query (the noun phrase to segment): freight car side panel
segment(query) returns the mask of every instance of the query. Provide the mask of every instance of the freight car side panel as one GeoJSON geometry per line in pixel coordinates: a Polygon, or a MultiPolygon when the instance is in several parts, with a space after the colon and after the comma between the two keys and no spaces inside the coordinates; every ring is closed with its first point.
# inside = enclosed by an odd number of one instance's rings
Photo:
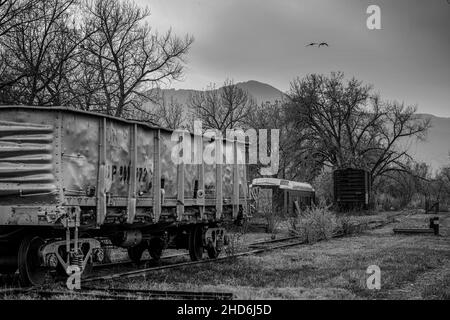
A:
{"type": "Polygon", "coordinates": [[[98,171],[98,161],[99,157],[98,153],[99,149],[98,145],[99,141],[99,120],[86,115],[69,113],[63,115],[62,154],[62,169],[64,192],[66,196],[88,196],[92,197],[96,195],[98,171]]]}
{"type": "MultiPolygon", "coordinates": [[[[14,107],[0,107],[1,116],[0,125],[0,225],[16,224],[31,225],[51,225],[60,222],[67,208],[92,211],[92,207],[97,207],[97,224],[108,223],[115,216],[126,217],[131,224],[135,217],[142,214],[155,214],[155,219],[159,218],[159,210],[152,200],[154,196],[160,197],[155,175],[159,172],[164,183],[164,198],[168,201],[162,201],[163,207],[183,204],[184,199],[192,199],[197,197],[196,191],[204,187],[207,203],[201,199],[185,202],[185,206],[206,206],[218,208],[221,202],[226,205],[233,204],[233,213],[238,212],[237,203],[244,204],[241,199],[246,197],[245,165],[230,164],[236,157],[233,144],[224,142],[225,155],[219,169],[217,165],[185,164],[181,169],[172,161],[172,153],[178,141],[172,141],[172,132],[100,115],[56,108],[14,107]],[[178,197],[177,193],[182,191],[185,197],[178,197]],[[178,172],[183,172],[182,184],[178,172]]],[[[203,150],[209,143],[218,144],[204,137],[203,150]]],[[[178,206],[177,213],[183,213],[178,206]]],[[[221,214],[216,214],[215,218],[219,219],[221,214]]],[[[238,158],[242,150],[238,150],[238,158]]]]}
{"type": "Polygon", "coordinates": [[[238,173],[239,185],[239,198],[245,198],[248,193],[246,181],[246,169],[245,162],[246,148],[245,144],[237,144],[236,148],[237,152],[238,173]]]}
{"type": "Polygon", "coordinates": [[[216,188],[216,165],[214,164],[205,164],[204,167],[205,190],[205,198],[208,199],[213,199],[215,198],[216,188]]]}
{"type": "MultiPolygon", "coordinates": [[[[207,199],[215,199],[216,195],[216,166],[215,162],[211,164],[204,162],[204,181],[205,187],[204,185],[205,197],[207,199]]],[[[207,138],[203,140],[203,158],[206,154],[209,156],[213,156],[211,149],[213,145],[211,140],[207,138]]]]}
{"type": "Polygon", "coordinates": [[[50,112],[28,112],[20,110],[10,110],[2,112],[0,123],[0,205],[13,205],[19,203],[23,205],[48,205],[57,204],[60,199],[60,190],[58,186],[58,168],[54,165],[58,158],[56,152],[58,140],[57,134],[58,128],[53,124],[58,124],[57,114],[50,112]]]}
{"type": "Polygon", "coordinates": [[[137,186],[137,191],[138,197],[143,198],[153,198],[153,187],[152,187],[154,171],[154,141],[155,131],[153,130],[144,129],[138,126],[137,133],[137,165],[136,172],[137,176],[136,180],[137,186]]]}
{"type": "Polygon", "coordinates": [[[234,153],[233,144],[224,142],[223,147],[224,152],[223,153],[223,174],[222,178],[223,190],[223,199],[227,201],[231,201],[233,194],[233,168],[234,164],[232,164],[234,160],[234,153]]]}
{"type": "Polygon", "coordinates": [[[106,155],[107,177],[106,191],[113,197],[120,197],[127,198],[131,171],[131,159],[130,148],[131,142],[130,125],[121,123],[114,121],[107,121],[106,140],[106,155]]]}
{"type": "Polygon", "coordinates": [[[176,199],[177,195],[177,167],[172,160],[171,154],[173,149],[178,142],[171,140],[171,134],[166,132],[161,132],[161,157],[160,155],[161,163],[161,179],[164,180],[165,199],[176,199]]]}
{"type": "Polygon", "coordinates": [[[245,169],[245,165],[241,165],[243,164],[239,165],[238,164],[239,183],[239,197],[241,198],[245,198],[247,193],[246,177],[245,176],[246,172],[245,169]]]}
{"type": "Polygon", "coordinates": [[[186,199],[190,199],[194,198],[195,186],[197,180],[197,189],[198,187],[200,165],[195,163],[195,157],[194,159],[195,154],[194,143],[194,137],[185,135],[183,139],[190,139],[191,151],[190,157],[192,164],[185,164],[184,169],[185,169],[184,174],[185,174],[184,181],[184,196],[186,199]]]}

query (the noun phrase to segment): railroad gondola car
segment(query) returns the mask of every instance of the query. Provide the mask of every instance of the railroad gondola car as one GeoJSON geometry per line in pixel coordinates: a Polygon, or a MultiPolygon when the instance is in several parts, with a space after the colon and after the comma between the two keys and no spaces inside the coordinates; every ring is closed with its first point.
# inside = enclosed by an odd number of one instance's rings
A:
{"type": "Polygon", "coordinates": [[[220,161],[221,153],[216,153],[216,163],[206,163],[200,155],[200,162],[174,162],[173,154],[177,144],[188,140],[203,154],[208,146],[214,146],[236,160],[245,150],[245,145],[237,140],[228,141],[183,133],[176,142],[173,138],[173,131],[99,114],[54,107],[1,106],[0,111],[0,273],[13,273],[18,269],[22,285],[39,285],[45,281],[45,274],[52,268],[64,273],[68,266],[77,265],[82,271],[88,270],[91,265],[104,259],[103,243],[108,240],[116,246],[128,249],[129,258],[138,262],[146,249],[155,260],[159,258],[163,250],[168,247],[188,249],[192,260],[201,259],[205,250],[210,257],[217,257],[227,239],[222,222],[235,221],[245,216],[247,199],[246,166],[238,161],[220,161]]]}
{"type": "Polygon", "coordinates": [[[311,184],[274,178],[258,178],[253,180],[251,186],[250,185],[252,197],[255,201],[255,207],[256,215],[264,215],[264,211],[286,217],[298,215],[300,210],[304,209],[315,203],[315,191],[311,184]]]}

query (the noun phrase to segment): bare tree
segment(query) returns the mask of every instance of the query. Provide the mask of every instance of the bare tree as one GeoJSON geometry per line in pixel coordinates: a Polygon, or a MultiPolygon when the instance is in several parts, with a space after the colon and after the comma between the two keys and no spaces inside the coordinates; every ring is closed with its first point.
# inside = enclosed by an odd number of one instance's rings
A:
{"type": "Polygon", "coordinates": [[[170,30],[162,36],[152,30],[146,21],[150,13],[148,8],[140,8],[134,2],[127,0],[94,0],[87,2],[85,9],[85,23],[87,30],[95,30],[94,34],[85,44],[83,48],[88,55],[86,59],[90,68],[95,68],[96,76],[100,81],[101,85],[100,95],[97,99],[99,105],[103,106],[105,113],[117,116],[133,117],[133,111],[147,112],[141,108],[143,103],[151,98],[152,89],[156,88],[164,81],[178,80],[183,74],[183,60],[193,41],[192,37],[186,36],[182,39],[174,36],[170,30]]]}
{"type": "Polygon", "coordinates": [[[306,181],[312,181],[320,172],[320,168],[309,152],[309,146],[310,142],[305,135],[301,135],[287,118],[285,101],[276,101],[263,103],[255,107],[246,119],[247,126],[256,129],[278,129],[280,134],[279,139],[279,144],[280,162],[277,177],[284,179],[306,181]]]}
{"type": "Polygon", "coordinates": [[[38,1],[34,0],[0,0],[0,37],[1,37],[8,33],[12,29],[19,25],[31,21],[29,20],[22,20],[23,13],[32,9],[36,5],[38,1]]]}
{"type": "Polygon", "coordinates": [[[211,85],[207,90],[194,93],[190,96],[188,104],[192,111],[193,116],[203,121],[203,128],[207,128],[217,129],[224,133],[228,129],[236,128],[238,127],[243,128],[247,123],[247,119],[254,109],[256,105],[255,101],[248,92],[237,86],[230,80],[226,80],[221,88],[217,89],[215,85],[211,85]]]}
{"type": "Polygon", "coordinates": [[[100,0],[58,0],[28,1],[0,0],[0,83],[1,103],[14,103],[34,105],[65,105],[85,110],[99,111],[121,117],[135,118],[139,113],[139,120],[149,120],[153,115],[141,107],[144,102],[152,98],[153,88],[158,86],[164,81],[170,81],[181,77],[183,69],[183,59],[193,40],[187,36],[183,39],[174,36],[171,31],[161,36],[152,31],[146,21],[149,14],[148,9],[139,7],[129,0],[116,0],[112,1],[100,0]]]}
{"type": "Polygon", "coordinates": [[[364,168],[370,171],[373,179],[391,171],[408,170],[403,165],[406,159],[411,159],[407,152],[407,147],[400,147],[404,142],[411,138],[424,139],[431,122],[427,119],[421,119],[415,115],[416,108],[393,102],[382,102],[377,95],[372,94],[372,88],[363,84],[355,79],[345,81],[343,73],[332,73],[329,77],[322,75],[309,75],[303,79],[296,79],[291,84],[289,110],[289,116],[298,131],[303,135],[307,135],[312,142],[310,151],[318,157],[322,164],[335,168],[352,167],[364,168]]]}
{"type": "Polygon", "coordinates": [[[426,211],[430,210],[432,206],[437,204],[439,206],[435,208],[436,210],[440,208],[441,204],[449,204],[450,198],[450,167],[448,166],[442,168],[437,172],[433,178],[421,183],[422,189],[426,199],[426,211]]]}
{"type": "Polygon", "coordinates": [[[2,48],[1,63],[2,67],[0,71],[4,77],[0,84],[0,89],[6,102],[22,103],[32,105],[54,105],[65,104],[64,75],[70,73],[74,67],[72,60],[78,53],[78,46],[84,39],[76,27],[72,10],[76,0],[46,0],[36,2],[31,9],[21,11],[16,15],[15,20],[22,21],[10,27],[0,40],[2,48]]]}
{"type": "Polygon", "coordinates": [[[176,129],[182,128],[186,125],[184,119],[185,112],[182,104],[177,101],[173,96],[168,99],[163,96],[160,102],[157,106],[155,114],[158,124],[163,127],[175,130],[176,129]]]}

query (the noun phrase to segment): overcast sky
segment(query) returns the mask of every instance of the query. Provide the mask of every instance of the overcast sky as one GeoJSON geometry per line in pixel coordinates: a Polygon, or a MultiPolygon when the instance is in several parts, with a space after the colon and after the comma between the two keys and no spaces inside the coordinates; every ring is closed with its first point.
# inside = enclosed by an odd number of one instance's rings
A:
{"type": "Polygon", "coordinates": [[[370,84],[386,99],[393,99],[419,105],[419,112],[450,117],[450,5],[444,0],[244,0],[136,0],[140,5],[148,5],[152,13],[149,23],[161,33],[171,27],[179,35],[190,34],[196,38],[189,55],[184,81],[172,83],[173,88],[203,89],[211,82],[221,84],[227,77],[237,82],[255,80],[267,83],[283,91],[288,90],[290,81],[295,77],[313,73],[328,73],[332,71],[344,71],[347,77],[353,76],[370,84]],[[368,30],[366,26],[367,17],[366,10],[370,4],[380,5],[382,30],[368,30]],[[310,42],[329,42],[330,47],[314,48],[304,46],[310,42]]]}

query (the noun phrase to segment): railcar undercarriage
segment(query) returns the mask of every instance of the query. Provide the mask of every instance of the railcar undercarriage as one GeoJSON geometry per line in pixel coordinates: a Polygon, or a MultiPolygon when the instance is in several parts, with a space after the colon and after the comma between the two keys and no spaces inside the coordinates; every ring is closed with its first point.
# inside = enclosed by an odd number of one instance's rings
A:
{"type": "Polygon", "coordinates": [[[89,276],[92,269],[93,264],[100,264],[108,261],[106,246],[110,243],[116,247],[127,249],[129,259],[137,264],[141,261],[143,254],[146,250],[154,261],[158,261],[161,257],[164,250],[168,248],[179,249],[188,249],[191,261],[203,260],[205,250],[209,258],[217,258],[224,246],[228,244],[228,239],[225,229],[214,223],[197,223],[186,225],[170,225],[161,230],[156,229],[134,228],[123,230],[111,230],[106,229],[96,231],[80,229],[74,226],[64,229],[33,228],[21,227],[1,227],[0,232],[0,274],[12,274],[18,272],[20,284],[24,286],[38,286],[49,282],[53,270],[58,275],[66,277],[75,272],[77,267],[83,277],[89,276]]]}

